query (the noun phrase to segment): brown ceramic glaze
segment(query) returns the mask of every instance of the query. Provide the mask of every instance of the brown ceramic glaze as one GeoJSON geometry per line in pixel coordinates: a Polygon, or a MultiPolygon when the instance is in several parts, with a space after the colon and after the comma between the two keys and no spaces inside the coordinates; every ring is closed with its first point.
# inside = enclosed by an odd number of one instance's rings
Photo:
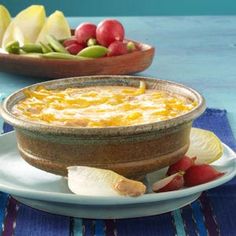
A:
{"type": "MultiPolygon", "coordinates": [[[[149,88],[169,91],[181,95],[198,103],[197,107],[185,114],[172,119],[148,124],[123,127],[91,128],[79,128],[40,124],[26,121],[14,116],[11,112],[12,107],[25,96],[21,89],[8,97],[4,102],[2,108],[2,115],[4,119],[15,127],[19,151],[24,159],[33,166],[56,174],[63,175],[67,174],[66,167],[74,165],[83,165],[109,169],[113,170],[127,177],[136,178],[169,165],[175,162],[184,155],[188,148],[189,144],[189,137],[192,121],[204,111],[205,107],[205,103],[203,97],[194,90],[186,87],[182,85],[166,81],[148,78],[127,76],[94,76],[90,77],[81,77],[64,79],[46,82],[40,84],[50,89],[72,87],[79,87],[109,85],[139,86],[139,81],[144,80],[149,88]]],[[[28,87],[34,89],[36,85],[28,87]]]]}
{"type": "Polygon", "coordinates": [[[53,78],[59,78],[76,76],[93,75],[99,75],[108,74],[112,75],[121,74],[131,74],[142,71],[148,68],[151,64],[153,59],[155,49],[149,45],[137,42],[136,42],[139,46],[140,50],[134,52],[119,56],[107,57],[89,60],[81,60],[81,61],[57,59],[51,59],[39,58],[27,57],[20,55],[8,54],[0,53],[0,71],[23,75],[36,77],[53,78]]]}

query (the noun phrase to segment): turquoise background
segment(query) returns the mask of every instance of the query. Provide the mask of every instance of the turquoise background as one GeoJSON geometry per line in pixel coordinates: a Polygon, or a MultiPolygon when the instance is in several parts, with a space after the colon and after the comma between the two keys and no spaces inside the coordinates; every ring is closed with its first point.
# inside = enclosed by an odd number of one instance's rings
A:
{"type": "Polygon", "coordinates": [[[74,1],[66,0],[43,0],[39,1],[29,0],[4,0],[0,2],[0,3],[6,6],[10,11],[13,17],[17,12],[32,4],[41,4],[45,5],[48,15],[55,10],[61,10],[68,16],[134,16],[157,15],[236,15],[236,0],[135,0],[73,0],[74,1]]]}

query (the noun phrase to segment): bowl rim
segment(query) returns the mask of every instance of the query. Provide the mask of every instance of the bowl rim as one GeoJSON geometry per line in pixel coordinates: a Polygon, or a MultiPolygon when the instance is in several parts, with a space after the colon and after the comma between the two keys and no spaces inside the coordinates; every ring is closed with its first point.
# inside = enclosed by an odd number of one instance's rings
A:
{"type": "Polygon", "coordinates": [[[130,135],[143,133],[166,129],[186,123],[190,122],[199,116],[205,111],[206,107],[205,98],[198,92],[194,89],[182,84],[167,80],[164,80],[153,77],[125,75],[95,75],[93,76],[82,76],[66,78],[51,80],[30,85],[26,87],[20,89],[11,94],[5,99],[0,107],[0,113],[5,121],[17,128],[18,128],[35,132],[39,132],[51,134],[77,135],[94,136],[94,135],[105,136],[130,135]],[[135,125],[129,126],[121,126],[99,127],[77,127],[63,126],[52,124],[42,124],[23,119],[20,118],[12,114],[11,110],[10,110],[15,103],[11,105],[10,109],[8,108],[11,101],[25,89],[31,89],[41,85],[47,86],[55,83],[58,84],[65,82],[65,84],[71,81],[76,80],[95,80],[99,78],[99,81],[107,79],[118,79],[133,80],[154,82],[171,85],[172,86],[178,87],[187,91],[194,95],[198,104],[195,108],[184,114],[167,120],[135,125]]]}
{"type": "MultiPolygon", "coordinates": [[[[0,59],[21,60],[19,61],[31,62],[40,63],[44,63],[48,62],[57,64],[57,62],[69,65],[67,64],[76,64],[81,63],[79,64],[88,63],[94,63],[94,60],[89,59],[85,60],[76,60],[60,59],[37,57],[29,57],[17,54],[10,54],[6,52],[2,49],[0,47],[0,59]]],[[[142,41],[137,41],[130,39],[124,39],[130,41],[131,41],[135,43],[139,46],[140,50],[134,51],[133,50],[132,54],[130,53],[122,55],[115,56],[116,59],[133,56],[145,53],[151,51],[152,51],[154,55],[155,47],[149,44],[141,42],[142,41]]],[[[110,61],[110,57],[103,57],[99,58],[96,58],[96,61],[102,63],[107,62],[105,61],[110,61]]]]}

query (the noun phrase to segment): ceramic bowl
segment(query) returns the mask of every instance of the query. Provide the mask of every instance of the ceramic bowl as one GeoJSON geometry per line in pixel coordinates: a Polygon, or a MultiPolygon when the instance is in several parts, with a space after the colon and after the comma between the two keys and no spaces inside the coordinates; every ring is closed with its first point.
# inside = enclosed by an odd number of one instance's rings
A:
{"type": "MultiPolygon", "coordinates": [[[[18,91],[6,98],[2,105],[2,115],[6,122],[14,126],[18,144],[18,148],[22,157],[30,164],[45,171],[64,176],[68,173],[66,167],[76,165],[82,165],[110,169],[115,171],[127,177],[138,178],[148,173],[162,168],[174,163],[185,154],[189,146],[189,138],[192,121],[203,113],[205,109],[205,102],[203,97],[196,91],[183,85],[168,81],[134,76],[116,76],[90,76],[69,78],[39,83],[49,89],[63,89],[69,87],[80,87],[110,85],[133,86],[138,87],[141,80],[146,82],[147,88],[151,88],[159,90],[163,90],[180,95],[197,102],[198,105],[192,110],[185,114],[168,120],[139,125],[120,127],[92,128],[80,128],[41,124],[22,119],[13,115],[11,111],[13,106],[25,97],[22,89],[18,91]]],[[[40,84],[35,84],[26,88],[33,89],[40,84]]]]}

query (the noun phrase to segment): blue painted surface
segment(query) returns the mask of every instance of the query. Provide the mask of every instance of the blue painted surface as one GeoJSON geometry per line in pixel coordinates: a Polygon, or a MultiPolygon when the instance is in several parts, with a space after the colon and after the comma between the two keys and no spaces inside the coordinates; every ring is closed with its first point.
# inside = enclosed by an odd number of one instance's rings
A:
{"type": "Polygon", "coordinates": [[[96,0],[85,1],[81,0],[72,0],[68,1],[60,0],[37,0],[39,1],[31,0],[21,0],[19,5],[10,0],[2,0],[1,3],[7,6],[10,10],[13,16],[14,15],[21,10],[26,7],[32,4],[42,4],[46,6],[48,13],[50,13],[58,9],[63,11],[68,16],[129,16],[152,15],[224,15],[226,14],[231,15],[236,14],[236,4],[235,0],[190,0],[180,0],[176,1],[170,0],[150,0],[146,1],[140,0],[132,1],[134,0],[121,0],[117,1],[101,0],[98,1],[96,0]]]}
{"type": "MultiPolygon", "coordinates": [[[[153,45],[156,49],[156,53],[154,61],[150,68],[139,74],[142,75],[155,77],[179,82],[195,88],[205,96],[208,106],[227,110],[229,118],[234,134],[236,134],[236,58],[236,32],[235,28],[236,22],[236,16],[193,16],[191,17],[117,17],[125,25],[127,37],[153,45]]],[[[25,86],[42,80],[27,77],[11,75],[4,73],[0,73],[0,95],[5,96],[14,91],[25,86]]],[[[95,17],[91,18],[87,17],[72,18],[68,18],[72,27],[74,27],[81,22],[88,20],[97,23],[103,18],[95,17]]]]}

